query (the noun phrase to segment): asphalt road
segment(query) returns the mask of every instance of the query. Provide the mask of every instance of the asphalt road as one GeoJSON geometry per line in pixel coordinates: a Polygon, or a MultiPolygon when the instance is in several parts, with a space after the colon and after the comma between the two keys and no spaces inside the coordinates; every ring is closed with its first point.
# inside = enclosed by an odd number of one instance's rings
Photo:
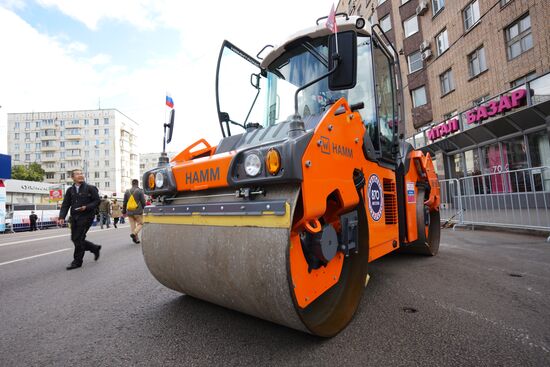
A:
{"type": "Polygon", "coordinates": [[[439,255],[433,258],[404,255],[391,255],[370,264],[370,280],[357,315],[345,330],[332,339],[322,339],[222,308],[166,289],[152,278],[143,261],[140,245],[132,244],[127,225],[120,229],[92,230],[88,238],[104,247],[98,263],[87,253],[82,268],[66,272],[65,267],[72,259],[72,246],[66,229],[0,235],[0,366],[159,366],[184,365],[241,366],[245,365],[278,366],[549,366],[550,361],[550,246],[544,238],[482,231],[444,231],[439,255]]]}

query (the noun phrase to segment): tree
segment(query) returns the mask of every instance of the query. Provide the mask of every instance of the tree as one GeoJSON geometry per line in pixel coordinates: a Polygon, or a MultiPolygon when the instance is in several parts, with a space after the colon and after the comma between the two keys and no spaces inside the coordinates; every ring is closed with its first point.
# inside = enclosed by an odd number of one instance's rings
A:
{"type": "Polygon", "coordinates": [[[36,163],[32,163],[28,166],[20,165],[16,165],[12,167],[12,179],[24,180],[31,181],[38,181],[42,182],[44,179],[45,172],[42,168],[40,164],[36,163]]]}

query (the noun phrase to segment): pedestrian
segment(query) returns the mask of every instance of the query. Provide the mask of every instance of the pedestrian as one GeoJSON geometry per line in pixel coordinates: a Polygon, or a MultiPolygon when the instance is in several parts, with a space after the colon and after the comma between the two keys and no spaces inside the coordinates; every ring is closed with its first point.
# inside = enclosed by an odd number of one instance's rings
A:
{"type": "Polygon", "coordinates": [[[94,255],[94,260],[97,261],[100,256],[101,245],[97,245],[91,242],[86,240],[86,235],[93,221],[95,210],[99,204],[100,200],[98,189],[94,186],[86,183],[82,170],[72,170],[71,174],[74,184],[67,189],[61,208],[59,215],[59,222],[62,227],[70,207],[70,221],[71,239],[74,244],[75,248],[72,262],[65,269],[70,270],[81,267],[85,251],[91,251],[94,255]]]}
{"type": "Polygon", "coordinates": [[[114,222],[114,227],[117,228],[117,223],[118,223],[120,218],[122,215],[122,207],[117,201],[117,199],[114,199],[112,205],[112,215],[114,222]]]}
{"type": "Polygon", "coordinates": [[[146,203],[144,193],[142,189],[138,187],[139,181],[136,179],[132,179],[132,187],[125,192],[123,204],[122,213],[128,217],[130,224],[131,232],[130,236],[135,244],[140,243],[139,237],[139,233],[143,225],[143,209],[146,203]]]}
{"type": "Polygon", "coordinates": [[[37,229],[37,221],[38,217],[33,210],[32,212],[31,210],[31,214],[29,215],[30,225],[30,231],[36,231],[37,229]]]}
{"type": "Polygon", "coordinates": [[[106,225],[108,229],[110,226],[110,213],[111,209],[110,206],[110,202],[106,194],[101,201],[99,205],[100,225],[102,230],[104,225],[106,225]]]}

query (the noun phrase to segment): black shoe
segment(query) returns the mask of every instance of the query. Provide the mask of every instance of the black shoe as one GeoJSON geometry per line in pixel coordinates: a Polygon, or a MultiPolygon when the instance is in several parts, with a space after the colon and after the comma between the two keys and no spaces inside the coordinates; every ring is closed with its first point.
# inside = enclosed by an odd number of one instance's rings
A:
{"type": "Polygon", "coordinates": [[[83,265],[76,264],[74,263],[70,263],[66,268],[66,270],[70,270],[78,268],[79,268],[83,265]]]}
{"type": "Polygon", "coordinates": [[[132,233],[131,235],[130,233],[130,237],[131,237],[133,242],[137,244],[141,243],[140,242],[137,236],[138,235],[136,235],[132,233]]]}
{"type": "Polygon", "coordinates": [[[99,245],[97,250],[98,251],[94,252],[94,261],[97,261],[99,259],[100,255],[100,251],[102,247],[103,246],[99,245]]]}
{"type": "Polygon", "coordinates": [[[117,226],[118,225],[114,224],[114,227],[117,228],[117,226]]]}

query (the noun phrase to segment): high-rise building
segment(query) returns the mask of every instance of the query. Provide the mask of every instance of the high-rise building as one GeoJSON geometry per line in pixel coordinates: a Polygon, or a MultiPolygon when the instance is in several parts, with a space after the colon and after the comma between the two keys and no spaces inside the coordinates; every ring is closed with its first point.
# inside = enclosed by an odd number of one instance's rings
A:
{"type": "MultiPolygon", "coordinates": [[[[550,26],[550,5],[548,1],[536,0],[340,0],[337,11],[362,16],[374,24],[379,24],[399,54],[405,114],[406,137],[410,143],[436,157],[436,167],[441,178],[457,178],[550,165],[550,26]]],[[[477,191],[488,192],[491,188],[481,187],[477,191]]],[[[547,181],[550,190],[550,177],[543,177],[547,181]]]]}
{"type": "Polygon", "coordinates": [[[119,195],[131,186],[131,179],[139,177],[139,156],[136,149],[136,135],[139,124],[116,109],[101,109],[97,110],[14,113],[8,113],[8,152],[12,157],[12,165],[24,165],[36,162],[45,170],[45,183],[72,184],[70,173],[73,169],[82,169],[88,182],[98,187],[100,193],[110,195],[114,193],[119,195]]]}

